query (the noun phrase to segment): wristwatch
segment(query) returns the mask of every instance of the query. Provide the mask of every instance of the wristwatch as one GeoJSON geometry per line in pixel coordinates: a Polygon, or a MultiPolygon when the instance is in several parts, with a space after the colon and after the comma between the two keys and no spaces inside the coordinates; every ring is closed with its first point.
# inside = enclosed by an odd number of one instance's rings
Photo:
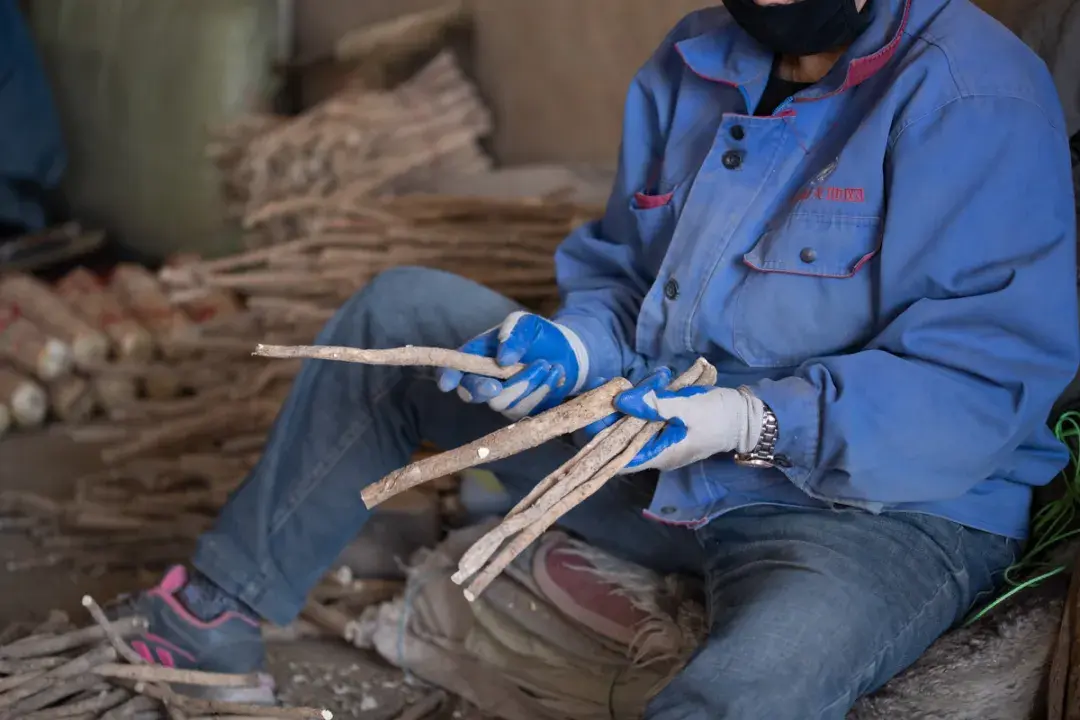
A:
{"type": "Polygon", "coordinates": [[[734,459],[737,464],[748,467],[771,468],[775,467],[775,447],[779,436],[778,422],[776,416],[768,406],[763,405],[762,430],[758,442],[749,453],[736,453],[734,459]]]}

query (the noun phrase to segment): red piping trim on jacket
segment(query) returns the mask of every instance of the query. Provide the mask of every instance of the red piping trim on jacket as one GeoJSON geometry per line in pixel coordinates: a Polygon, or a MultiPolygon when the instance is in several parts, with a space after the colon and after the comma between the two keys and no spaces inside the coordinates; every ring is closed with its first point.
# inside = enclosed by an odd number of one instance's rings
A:
{"type": "Polygon", "coordinates": [[[744,256],[743,261],[745,265],[756,270],[764,273],[781,274],[810,277],[816,277],[836,279],[847,279],[852,277],[858,273],[865,265],[877,255],[880,250],[879,247],[861,257],[849,272],[845,274],[836,274],[805,272],[794,270],[767,268],[756,264],[748,258],[744,256]]]}
{"type": "MultiPolygon", "coordinates": [[[[798,98],[795,102],[809,102],[823,99],[836,95],[860,84],[878,72],[891,60],[897,49],[909,19],[912,0],[905,0],[899,27],[891,40],[876,52],[853,60],[849,63],[844,82],[838,89],[819,97],[798,98]]],[[[674,44],[675,49],[684,63],[694,74],[703,79],[741,89],[739,85],[728,80],[709,76],[699,72],[690,65],[678,44],[674,44]]],[[[785,113],[781,113],[778,117],[783,117],[785,113]]]]}
{"type": "Polygon", "coordinates": [[[651,195],[638,192],[634,194],[634,202],[637,208],[644,210],[653,209],[665,206],[671,202],[674,193],[670,192],[662,195],[651,195]]]}
{"type": "Polygon", "coordinates": [[[844,83],[837,90],[818,97],[797,99],[800,103],[823,99],[836,95],[864,82],[878,72],[891,60],[897,49],[909,19],[911,4],[912,0],[905,0],[900,24],[892,40],[876,52],[854,60],[849,63],[844,83]]]}

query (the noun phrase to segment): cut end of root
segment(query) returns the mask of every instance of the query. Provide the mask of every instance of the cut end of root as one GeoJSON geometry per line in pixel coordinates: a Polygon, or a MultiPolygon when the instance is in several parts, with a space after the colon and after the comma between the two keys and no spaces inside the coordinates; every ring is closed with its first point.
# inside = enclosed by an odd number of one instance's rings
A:
{"type": "Polygon", "coordinates": [[[460,585],[464,583],[468,578],[464,573],[459,571],[451,576],[451,579],[455,584],[460,585]]]}
{"type": "Polygon", "coordinates": [[[334,716],[330,710],[324,709],[320,713],[323,720],[332,720],[334,716]]]}
{"type": "Polygon", "coordinates": [[[38,372],[41,379],[48,381],[56,379],[66,374],[73,367],[73,360],[69,346],[58,340],[50,338],[47,342],[39,362],[38,372]]]}
{"type": "Polygon", "coordinates": [[[471,603],[477,601],[477,595],[469,590],[464,590],[463,593],[467,601],[471,603]]]}
{"type": "Polygon", "coordinates": [[[90,595],[84,595],[81,600],[82,607],[90,607],[96,603],[90,595]]]}

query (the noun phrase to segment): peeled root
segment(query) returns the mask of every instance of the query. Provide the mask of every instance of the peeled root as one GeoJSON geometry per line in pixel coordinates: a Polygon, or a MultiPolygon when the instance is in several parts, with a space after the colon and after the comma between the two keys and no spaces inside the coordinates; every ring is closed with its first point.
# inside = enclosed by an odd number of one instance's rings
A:
{"type": "Polygon", "coordinates": [[[386,349],[364,349],[330,346],[284,346],[259,344],[253,352],[255,356],[274,358],[304,358],[330,360],[364,364],[394,366],[420,366],[446,368],[506,380],[524,369],[524,365],[502,366],[490,358],[441,348],[421,347],[405,347],[386,349]]]}

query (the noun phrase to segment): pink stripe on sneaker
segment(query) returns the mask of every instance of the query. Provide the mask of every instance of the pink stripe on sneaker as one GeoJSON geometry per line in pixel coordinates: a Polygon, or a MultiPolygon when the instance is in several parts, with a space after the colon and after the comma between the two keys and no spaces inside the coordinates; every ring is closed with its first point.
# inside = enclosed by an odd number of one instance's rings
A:
{"type": "Polygon", "coordinates": [[[179,591],[188,582],[188,576],[186,568],[181,565],[176,565],[169,569],[158,586],[163,592],[171,595],[179,591]]]}
{"type": "Polygon", "coordinates": [[[139,641],[133,641],[130,643],[133,650],[149,664],[154,664],[154,658],[145,642],[139,641]]]}
{"type": "Polygon", "coordinates": [[[164,648],[158,648],[156,652],[161,665],[170,668],[175,668],[176,666],[175,660],[171,652],[164,648]]]}
{"type": "MultiPolygon", "coordinates": [[[[163,650],[167,653],[171,651],[181,655],[191,662],[195,662],[195,656],[163,638],[151,633],[146,633],[145,637],[153,643],[160,645],[159,652],[163,650]],[[163,649],[168,647],[168,651],[163,649]]],[[[170,660],[172,658],[170,653],[170,660]]]]}
{"type": "Polygon", "coordinates": [[[209,622],[200,620],[182,605],[175,595],[187,582],[188,576],[185,567],[177,565],[168,571],[158,586],[148,591],[148,595],[160,598],[176,614],[186,622],[196,627],[203,629],[215,628],[233,619],[238,619],[253,627],[259,628],[258,621],[241,613],[233,611],[228,611],[209,622]]]}

